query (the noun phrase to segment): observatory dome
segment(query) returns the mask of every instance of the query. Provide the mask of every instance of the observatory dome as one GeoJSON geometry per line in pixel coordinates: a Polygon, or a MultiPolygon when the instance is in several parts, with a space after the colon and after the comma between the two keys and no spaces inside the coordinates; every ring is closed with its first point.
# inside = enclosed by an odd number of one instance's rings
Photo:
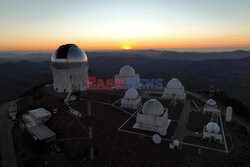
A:
{"type": "Polygon", "coordinates": [[[179,89],[182,88],[182,83],[178,80],[180,79],[175,78],[172,78],[167,84],[167,88],[175,89],[179,89]]]}
{"type": "Polygon", "coordinates": [[[88,61],[88,59],[84,51],[74,44],[66,44],[61,46],[55,50],[51,58],[51,62],[54,63],[87,63],[88,61]]]}
{"type": "Polygon", "coordinates": [[[216,105],[216,101],[212,99],[209,99],[207,102],[207,104],[211,106],[215,106],[216,105]]]}
{"type": "Polygon", "coordinates": [[[152,115],[158,116],[163,114],[164,113],[164,109],[161,103],[155,99],[151,99],[146,102],[144,104],[142,108],[142,112],[143,114],[152,115]]]}
{"type": "Polygon", "coordinates": [[[130,89],[126,91],[125,96],[125,97],[130,99],[134,99],[138,97],[138,93],[137,90],[133,89],[130,89]]]}
{"type": "Polygon", "coordinates": [[[218,124],[214,122],[209,122],[206,126],[206,131],[210,132],[211,133],[219,133],[220,132],[220,128],[218,124]]]}
{"type": "Polygon", "coordinates": [[[135,70],[133,69],[134,68],[128,65],[124,65],[126,66],[123,66],[120,70],[119,74],[122,76],[134,76],[135,74],[135,70]]]}

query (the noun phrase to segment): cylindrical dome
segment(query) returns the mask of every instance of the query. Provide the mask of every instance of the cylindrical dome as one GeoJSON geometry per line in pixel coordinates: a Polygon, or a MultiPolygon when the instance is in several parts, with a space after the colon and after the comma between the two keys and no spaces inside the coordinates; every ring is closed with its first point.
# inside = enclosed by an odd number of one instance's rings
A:
{"type": "Polygon", "coordinates": [[[84,51],[74,44],[65,44],[67,45],[62,45],[57,49],[54,52],[51,58],[51,62],[54,63],[87,63],[88,61],[88,59],[84,51]]]}
{"type": "Polygon", "coordinates": [[[181,89],[182,87],[182,83],[176,78],[172,78],[167,84],[167,88],[174,89],[181,89]]]}
{"type": "Polygon", "coordinates": [[[164,113],[164,109],[161,103],[155,99],[151,99],[146,102],[144,104],[142,108],[142,113],[149,115],[153,115],[158,116],[163,114],[164,113]]]}
{"type": "Polygon", "coordinates": [[[127,90],[125,94],[125,98],[134,99],[138,97],[138,93],[137,90],[133,89],[128,89],[130,90],[127,90]]]}
{"type": "Polygon", "coordinates": [[[231,106],[229,106],[226,108],[226,112],[231,113],[232,113],[233,110],[231,106]]]}
{"type": "Polygon", "coordinates": [[[212,99],[209,99],[207,102],[207,104],[211,106],[215,106],[216,105],[216,101],[212,99]]]}
{"type": "Polygon", "coordinates": [[[214,122],[209,122],[206,126],[206,131],[212,133],[219,133],[220,132],[220,128],[218,124],[214,122]]]}
{"type": "Polygon", "coordinates": [[[123,66],[120,70],[119,74],[122,76],[134,76],[135,74],[135,70],[133,69],[134,68],[128,65],[124,65],[126,66],[123,66]]]}

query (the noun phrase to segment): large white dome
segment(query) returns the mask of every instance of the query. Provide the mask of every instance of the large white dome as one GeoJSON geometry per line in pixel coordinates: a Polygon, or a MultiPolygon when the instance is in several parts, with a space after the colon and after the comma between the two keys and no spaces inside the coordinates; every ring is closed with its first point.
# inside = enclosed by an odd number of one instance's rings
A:
{"type": "Polygon", "coordinates": [[[215,106],[216,105],[216,101],[212,99],[209,99],[207,102],[207,104],[211,106],[215,106]]]}
{"type": "Polygon", "coordinates": [[[54,63],[77,63],[88,62],[88,59],[84,51],[74,44],[65,44],[67,45],[62,45],[54,51],[54,52],[51,58],[51,62],[54,63]]]}
{"type": "Polygon", "coordinates": [[[174,89],[181,89],[182,87],[182,83],[176,78],[172,78],[167,84],[167,88],[174,89]]]}
{"type": "Polygon", "coordinates": [[[142,108],[142,113],[150,115],[154,115],[158,116],[163,114],[164,113],[164,109],[161,103],[155,99],[151,99],[146,102],[144,104],[142,108]]]}
{"type": "Polygon", "coordinates": [[[120,70],[119,74],[122,76],[134,76],[135,74],[135,70],[133,69],[134,68],[128,65],[124,65],[120,70]]]}
{"type": "Polygon", "coordinates": [[[214,122],[209,122],[206,126],[206,131],[212,133],[219,133],[220,132],[220,128],[218,124],[214,122]]]}
{"type": "Polygon", "coordinates": [[[137,90],[133,89],[130,89],[126,91],[125,96],[125,97],[130,99],[134,99],[138,97],[138,93],[137,90]]]}

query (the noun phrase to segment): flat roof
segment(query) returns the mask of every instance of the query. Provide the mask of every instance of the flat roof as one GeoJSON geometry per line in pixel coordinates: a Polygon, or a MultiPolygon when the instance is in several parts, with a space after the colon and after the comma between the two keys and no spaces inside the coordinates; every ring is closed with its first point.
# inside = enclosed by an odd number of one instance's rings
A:
{"type": "Polygon", "coordinates": [[[36,118],[41,118],[42,117],[51,115],[51,113],[47,110],[43,108],[36,108],[38,109],[30,110],[29,113],[30,114],[36,118]]]}
{"type": "Polygon", "coordinates": [[[41,125],[33,127],[28,128],[30,132],[40,140],[45,140],[50,138],[56,136],[56,135],[53,131],[43,124],[41,124],[41,125]]]}

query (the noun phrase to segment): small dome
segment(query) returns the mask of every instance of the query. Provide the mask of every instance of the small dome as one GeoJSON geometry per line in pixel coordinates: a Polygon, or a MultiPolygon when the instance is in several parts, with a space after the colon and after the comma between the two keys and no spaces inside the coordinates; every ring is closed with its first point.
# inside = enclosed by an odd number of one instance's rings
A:
{"type": "Polygon", "coordinates": [[[130,99],[134,99],[138,97],[138,93],[137,90],[133,89],[130,89],[126,91],[125,96],[125,97],[130,99]]]}
{"type": "Polygon", "coordinates": [[[146,102],[144,104],[142,108],[142,112],[143,114],[154,115],[158,116],[163,114],[164,113],[164,109],[161,103],[155,99],[151,99],[146,102]]]}
{"type": "Polygon", "coordinates": [[[206,131],[212,133],[219,133],[220,132],[220,128],[218,124],[214,122],[209,122],[206,126],[206,131]]]}
{"type": "Polygon", "coordinates": [[[209,99],[207,102],[207,104],[211,106],[215,106],[216,105],[216,101],[212,99],[209,99]]]}
{"type": "Polygon", "coordinates": [[[135,74],[135,70],[133,69],[134,68],[128,65],[124,65],[126,66],[123,66],[120,70],[119,74],[122,76],[134,76],[135,74]]]}
{"type": "Polygon", "coordinates": [[[65,44],[67,45],[62,45],[57,49],[54,52],[51,58],[51,62],[54,63],[80,63],[84,62],[87,63],[88,61],[88,59],[84,51],[74,44],[65,44]]]}
{"type": "Polygon", "coordinates": [[[179,145],[179,140],[174,140],[173,143],[175,147],[178,147],[179,145]]]}
{"type": "Polygon", "coordinates": [[[176,89],[181,89],[182,87],[182,83],[176,78],[172,78],[167,84],[167,88],[176,89]]]}

